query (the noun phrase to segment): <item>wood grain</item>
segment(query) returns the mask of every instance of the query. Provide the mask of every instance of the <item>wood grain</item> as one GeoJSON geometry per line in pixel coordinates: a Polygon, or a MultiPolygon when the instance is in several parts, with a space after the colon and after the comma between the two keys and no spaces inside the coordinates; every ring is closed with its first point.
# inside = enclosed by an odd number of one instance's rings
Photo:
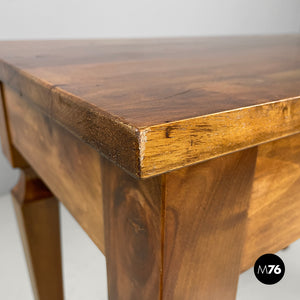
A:
{"type": "Polygon", "coordinates": [[[197,118],[190,120],[185,120],[147,128],[141,132],[143,142],[141,148],[141,163],[142,177],[147,177],[154,174],[158,174],[203,161],[252,146],[264,143],[296,133],[300,132],[300,98],[284,101],[230,111],[197,118]]]}
{"type": "Polygon", "coordinates": [[[78,139],[43,113],[34,105],[24,97],[22,97],[13,90],[7,87],[6,92],[8,115],[10,121],[12,140],[15,146],[22,154],[28,162],[43,179],[55,195],[67,208],[99,248],[104,253],[104,239],[101,176],[101,170],[99,154],[89,146],[78,139]]]}
{"type": "Polygon", "coordinates": [[[166,174],[165,219],[165,226],[163,276],[163,299],[179,300],[184,299],[197,300],[201,299],[206,300],[235,299],[236,291],[240,268],[240,264],[246,228],[248,206],[253,180],[256,159],[257,147],[246,150],[222,157],[184,169],[166,174]]]}
{"type": "Polygon", "coordinates": [[[57,200],[53,197],[51,193],[41,180],[37,176],[32,169],[25,169],[22,172],[19,182],[12,192],[14,205],[25,253],[34,294],[36,300],[63,300],[62,272],[61,265],[59,215],[59,209],[57,200]]]}
{"type": "MultiPolygon", "coordinates": [[[[106,256],[110,300],[131,300],[234,299],[239,272],[249,268],[258,256],[267,252],[276,252],[300,237],[300,202],[297,198],[300,184],[300,90],[300,34],[274,37],[237,37],[135,40],[0,42],[0,89],[0,132],[3,149],[13,166],[24,167],[28,162],[72,214],[106,256]]],[[[62,299],[59,241],[58,203],[34,171],[27,169],[13,192],[15,207],[37,299],[62,299]],[[50,250],[49,260],[44,260],[42,255],[50,250]]]]}
{"type": "Polygon", "coordinates": [[[109,300],[159,300],[161,287],[161,265],[162,259],[161,255],[162,239],[161,235],[162,231],[162,198],[164,191],[161,178],[160,176],[144,180],[139,180],[135,179],[104,158],[102,159],[103,181],[103,196],[104,204],[106,260],[107,264],[108,288],[109,300]]]}
{"type": "Polygon", "coordinates": [[[300,68],[300,35],[274,36],[170,39],[128,40],[48,41],[0,42],[0,79],[35,103],[51,117],[59,122],[75,135],[135,176],[145,178],[276,139],[299,132],[300,68]],[[241,128],[242,132],[237,137],[237,128],[241,128]],[[223,134],[225,145],[221,143],[223,134]]]}
{"type": "MultiPolygon", "coordinates": [[[[138,127],[146,127],[215,113],[292,97],[300,96],[298,82],[300,78],[300,35],[287,35],[285,36],[228,37],[206,37],[162,39],[46,41],[1,42],[0,46],[1,68],[1,76],[16,88],[24,88],[24,94],[35,93],[35,91],[22,86],[21,78],[26,77],[30,80],[59,90],[75,102],[75,96],[88,105],[93,111],[97,108],[118,117],[138,127]]],[[[41,98],[39,102],[47,102],[47,98],[41,98]]]]}
{"type": "Polygon", "coordinates": [[[10,163],[12,167],[17,167],[21,168],[27,166],[27,163],[20,154],[15,148],[12,143],[9,125],[9,121],[8,121],[6,105],[4,97],[4,88],[1,82],[0,83],[0,136],[1,140],[2,150],[4,154],[10,163]]]}
{"type": "Polygon", "coordinates": [[[248,204],[252,187],[256,158],[257,148],[252,148],[177,171],[143,180],[135,179],[104,158],[102,160],[105,227],[105,238],[109,294],[109,299],[115,300],[156,299],[166,300],[197,299],[235,299],[238,278],[240,271],[240,263],[246,229],[248,204]]]}
{"type": "Polygon", "coordinates": [[[244,271],[252,266],[260,255],[267,253],[275,253],[300,238],[300,201],[299,197],[300,189],[300,135],[295,135],[290,137],[259,146],[258,151],[257,163],[250,203],[247,226],[247,232],[241,265],[241,271],[244,271]]]}

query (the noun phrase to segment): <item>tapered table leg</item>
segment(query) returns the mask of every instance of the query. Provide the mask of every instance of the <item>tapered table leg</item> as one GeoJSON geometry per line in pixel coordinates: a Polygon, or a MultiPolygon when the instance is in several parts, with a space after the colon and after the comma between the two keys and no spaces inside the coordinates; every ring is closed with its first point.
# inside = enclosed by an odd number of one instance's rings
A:
{"type": "Polygon", "coordinates": [[[33,289],[36,300],[63,300],[63,294],[60,243],[59,211],[58,202],[44,184],[37,176],[32,169],[29,168],[22,171],[20,179],[18,183],[12,191],[13,201],[27,262],[33,289]]]}

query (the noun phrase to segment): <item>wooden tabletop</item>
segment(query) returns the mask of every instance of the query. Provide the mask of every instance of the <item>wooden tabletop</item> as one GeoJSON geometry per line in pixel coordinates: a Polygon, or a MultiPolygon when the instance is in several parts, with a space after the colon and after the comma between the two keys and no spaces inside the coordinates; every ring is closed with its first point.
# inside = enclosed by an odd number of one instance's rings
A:
{"type": "Polygon", "coordinates": [[[77,136],[133,175],[143,178],[155,175],[296,133],[300,131],[300,35],[288,35],[284,36],[218,37],[166,39],[35,41],[0,42],[0,80],[11,87],[77,136]]]}

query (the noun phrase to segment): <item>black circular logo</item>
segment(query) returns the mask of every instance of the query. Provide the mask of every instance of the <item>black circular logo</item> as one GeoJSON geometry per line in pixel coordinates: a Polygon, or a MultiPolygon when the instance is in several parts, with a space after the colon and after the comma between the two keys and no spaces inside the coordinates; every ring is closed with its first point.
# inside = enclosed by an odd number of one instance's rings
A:
{"type": "Polygon", "coordinates": [[[257,279],[264,284],[270,285],[275,284],[280,281],[283,277],[285,272],[285,266],[281,258],[278,256],[274,254],[264,254],[258,258],[254,266],[254,273],[257,279]]]}

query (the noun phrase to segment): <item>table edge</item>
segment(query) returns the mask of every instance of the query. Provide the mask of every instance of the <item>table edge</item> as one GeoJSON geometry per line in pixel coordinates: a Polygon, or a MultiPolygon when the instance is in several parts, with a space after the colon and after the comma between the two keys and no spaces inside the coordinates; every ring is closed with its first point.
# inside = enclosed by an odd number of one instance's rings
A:
{"type": "Polygon", "coordinates": [[[58,86],[53,85],[32,75],[28,72],[0,59],[0,81],[14,89],[23,97],[34,103],[46,114],[81,140],[94,148],[104,156],[115,163],[133,176],[139,178],[147,178],[227,154],[281,138],[300,132],[300,95],[293,97],[216,113],[145,127],[138,127],[131,124],[119,117],[102,110],[94,105],[85,101],[79,97],[67,92],[58,86]]]}

